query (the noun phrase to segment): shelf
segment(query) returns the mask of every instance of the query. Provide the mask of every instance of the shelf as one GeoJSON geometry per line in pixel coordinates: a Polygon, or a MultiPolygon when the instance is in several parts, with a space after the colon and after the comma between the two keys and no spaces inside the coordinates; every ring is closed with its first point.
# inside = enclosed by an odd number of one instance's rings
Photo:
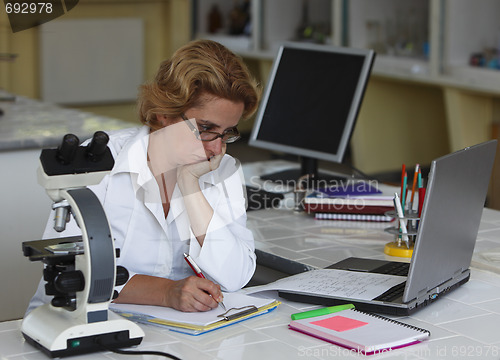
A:
{"type": "MultiPolygon", "coordinates": [[[[296,40],[303,13],[303,1],[309,3],[310,21],[328,23],[324,42],[331,45],[375,49],[376,55],[371,78],[358,118],[352,141],[352,163],[367,173],[390,171],[399,167],[401,163],[427,163],[439,156],[487,140],[491,138],[491,124],[500,117],[500,70],[469,66],[471,55],[487,50],[487,54],[498,55],[500,44],[500,1],[496,0],[304,0],[251,0],[251,33],[245,44],[231,39],[224,43],[244,58],[263,83],[265,83],[278,47],[282,42],[296,40]],[[424,138],[427,142],[424,148],[419,140],[424,138]]],[[[239,0],[198,0],[198,4],[220,2],[230,8],[239,0]]],[[[204,16],[199,14],[195,18],[200,19],[204,16]]]]}
{"type": "Polygon", "coordinates": [[[195,38],[201,38],[216,41],[220,43],[228,48],[234,52],[238,53],[247,52],[253,52],[253,46],[252,37],[245,35],[234,35],[218,34],[202,33],[198,33],[195,38]]]}
{"type": "Polygon", "coordinates": [[[377,54],[373,69],[374,74],[380,74],[413,77],[417,76],[426,77],[430,74],[429,64],[428,61],[417,58],[403,58],[377,54]]]}
{"type": "Polygon", "coordinates": [[[208,12],[213,3],[218,5],[224,19],[228,19],[229,13],[236,2],[229,0],[198,1],[194,3],[196,37],[210,38],[219,41],[245,58],[256,60],[273,60],[281,42],[298,40],[298,30],[306,18],[311,25],[323,25],[322,41],[327,44],[376,49],[377,55],[373,70],[374,75],[409,81],[455,87],[492,94],[500,94],[500,70],[469,66],[470,55],[484,51],[497,56],[500,45],[500,25],[497,19],[500,12],[500,2],[496,0],[484,0],[477,2],[465,0],[352,0],[251,0],[250,7],[251,19],[251,34],[244,36],[227,36],[227,27],[216,34],[206,34],[208,12]],[[304,4],[308,4],[306,15],[304,15],[304,4]]]}
{"type": "Polygon", "coordinates": [[[347,31],[347,46],[362,48],[372,48],[380,55],[391,56],[396,59],[402,59],[402,61],[409,57],[427,57],[429,50],[429,21],[430,5],[429,0],[407,0],[403,2],[399,0],[349,0],[345,11],[347,15],[344,19],[347,31]]]}

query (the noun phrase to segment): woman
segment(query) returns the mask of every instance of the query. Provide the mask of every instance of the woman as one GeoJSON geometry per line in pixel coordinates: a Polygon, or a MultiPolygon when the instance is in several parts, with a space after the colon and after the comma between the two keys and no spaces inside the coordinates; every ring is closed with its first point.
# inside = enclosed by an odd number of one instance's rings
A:
{"type": "MultiPolygon", "coordinates": [[[[255,269],[254,243],[251,231],[246,228],[245,200],[239,166],[235,159],[226,154],[226,145],[240,138],[236,127],[240,119],[249,117],[256,111],[260,90],[240,59],[220,44],[206,40],[197,40],[179,49],[170,60],[163,62],[153,81],[141,87],[139,98],[140,119],[144,127],[111,133],[108,145],[115,159],[113,170],[98,185],[90,187],[99,198],[107,215],[115,241],[115,246],[122,250],[117,263],[126,267],[130,274],[130,279],[121,289],[115,302],[167,306],[183,311],[205,311],[216,307],[223,298],[221,290],[234,291],[244,286],[250,279],[255,269]],[[183,253],[188,253],[203,271],[207,279],[196,277],[183,258],[183,253]]],[[[41,283],[28,311],[47,300],[41,283]]],[[[67,230],[58,236],[68,236],[79,231],[76,226],[68,223],[67,230]]],[[[51,222],[47,227],[44,237],[54,237],[51,222]]]]}

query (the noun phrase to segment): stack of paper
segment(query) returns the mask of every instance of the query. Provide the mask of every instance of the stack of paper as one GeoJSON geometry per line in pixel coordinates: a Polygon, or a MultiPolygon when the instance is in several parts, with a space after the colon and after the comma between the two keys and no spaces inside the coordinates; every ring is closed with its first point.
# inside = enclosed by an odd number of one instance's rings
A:
{"type": "Polygon", "coordinates": [[[392,187],[386,185],[361,181],[352,181],[337,186],[318,190],[307,196],[304,200],[304,209],[309,213],[361,214],[382,215],[394,208],[393,201],[394,192],[392,187]]]}

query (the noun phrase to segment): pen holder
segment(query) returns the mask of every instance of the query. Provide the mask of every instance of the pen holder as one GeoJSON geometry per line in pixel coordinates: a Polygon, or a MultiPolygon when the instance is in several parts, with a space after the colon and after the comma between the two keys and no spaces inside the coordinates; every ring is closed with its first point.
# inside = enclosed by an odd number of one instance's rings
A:
{"type": "Polygon", "coordinates": [[[399,217],[396,211],[390,211],[386,212],[386,216],[392,217],[397,220],[396,225],[397,226],[386,228],[385,231],[395,236],[395,240],[386,244],[384,249],[384,253],[391,256],[411,258],[417,234],[419,220],[418,211],[414,210],[410,210],[406,209],[404,217],[399,217]],[[400,225],[402,221],[406,222],[406,233],[403,233],[402,228],[400,225]],[[406,237],[409,241],[404,241],[406,237]]]}
{"type": "Polygon", "coordinates": [[[299,212],[297,213],[304,211],[304,201],[306,194],[307,191],[304,189],[295,189],[294,192],[294,212],[299,212]]]}

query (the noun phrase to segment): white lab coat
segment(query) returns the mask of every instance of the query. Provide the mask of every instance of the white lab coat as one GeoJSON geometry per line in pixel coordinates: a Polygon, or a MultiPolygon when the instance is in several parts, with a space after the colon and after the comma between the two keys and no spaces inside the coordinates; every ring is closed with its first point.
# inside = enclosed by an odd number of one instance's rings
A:
{"type": "MultiPolygon", "coordinates": [[[[229,155],[225,155],[217,169],[200,177],[200,186],[205,197],[214,210],[214,214],[209,224],[202,248],[191,230],[188,216],[179,188],[175,186],[168,215],[165,219],[158,186],[147,164],[147,154],[149,127],[121,130],[110,134],[110,141],[108,145],[115,159],[113,170],[97,185],[88,187],[97,195],[104,207],[115,243],[121,254],[116,263],[125,267],[130,272],[130,278],[135,274],[144,274],[178,280],[194,274],[183,258],[183,252],[189,253],[208,278],[217,283],[226,291],[235,291],[243,287],[251,278],[255,270],[256,262],[252,232],[246,226],[246,203],[242,181],[241,168],[236,160],[229,155]]],[[[49,238],[81,234],[74,220],[68,223],[66,230],[59,234],[53,230],[53,214],[51,214],[43,238],[49,238]]],[[[28,311],[51,299],[44,295],[43,280],[29,306],[28,311]]]]}

